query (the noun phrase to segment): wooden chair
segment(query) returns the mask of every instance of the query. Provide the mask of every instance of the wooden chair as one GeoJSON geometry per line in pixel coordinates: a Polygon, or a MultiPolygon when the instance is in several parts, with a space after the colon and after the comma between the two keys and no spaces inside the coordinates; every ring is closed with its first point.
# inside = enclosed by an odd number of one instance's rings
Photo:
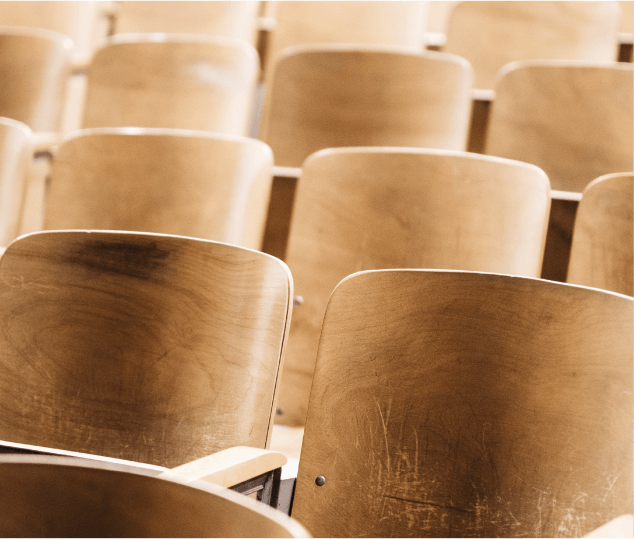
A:
{"type": "Polygon", "coordinates": [[[322,320],[330,294],[339,281],[355,271],[390,268],[430,268],[485,271],[538,277],[540,273],[550,204],[548,178],[536,167],[516,162],[460,152],[395,148],[347,148],[318,152],[305,162],[297,190],[286,261],[294,276],[299,305],[295,309],[279,401],[282,414],[275,422],[296,425],[304,425],[322,320]]]}
{"type": "Polygon", "coordinates": [[[242,137],[193,131],[161,129],[103,128],[79,131],[66,138],[53,158],[45,204],[44,229],[68,229],[77,228],[142,231],[183,235],[225,242],[255,249],[261,249],[271,185],[271,172],[273,161],[271,151],[263,142],[242,137]]]}
{"type": "Polygon", "coordinates": [[[96,52],[88,69],[87,93],[83,124],[85,128],[130,126],[193,129],[241,135],[245,135],[248,127],[254,91],[259,67],[256,50],[247,43],[227,38],[171,34],[125,34],[112,37],[110,43],[96,52]]]}
{"type": "Polygon", "coordinates": [[[239,453],[248,457],[243,471],[250,478],[254,467],[247,460],[262,457],[272,470],[285,463],[263,450],[269,446],[279,376],[291,312],[292,282],[288,268],[278,260],[262,253],[220,243],[168,235],[93,231],[60,231],[30,234],[13,241],[0,259],[0,367],[3,373],[0,379],[0,444],[10,452],[22,451],[132,461],[127,463],[159,473],[198,478],[206,476],[205,461],[216,465],[220,479],[207,478],[224,486],[233,486],[221,469],[227,453],[237,445],[239,453]]]}
{"type": "Polygon", "coordinates": [[[5,537],[308,537],[307,532],[297,523],[279,512],[222,488],[202,482],[186,485],[146,476],[111,464],[74,461],[54,457],[30,456],[1,456],[0,461],[0,481],[3,487],[0,497],[0,534],[5,537]]]}
{"type": "Polygon", "coordinates": [[[257,21],[259,1],[147,1],[142,3],[134,1],[115,2],[113,33],[142,33],[155,32],[201,34],[238,39],[256,45],[257,21]]]}
{"type": "Polygon", "coordinates": [[[617,60],[620,9],[617,1],[570,1],[566,2],[538,1],[491,2],[470,1],[458,3],[451,12],[448,23],[446,44],[443,50],[466,58],[474,68],[474,84],[476,88],[493,89],[498,71],[507,63],[520,60],[541,59],[583,60],[608,62],[617,60]]]}
{"type": "Polygon", "coordinates": [[[25,191],[30,170],[30,163],[33,155],[32,142],[32,132],[25,124],[8,118],[0,118],[0,247],[6,247],[19,233],[23,208],[25,191]]]}
{"type": "Polygon", "coordinates": [[[466,142],[470,111],[471,69],[467,62],[455,56],[430,52],[425,54],[394,47],[374,47],[351,45],[322,45],[318,46],[299,46],[286,49],[277,62],[270,89],[265,96],[261,139],[271,146],[277,165],[298,167],[313,152],[325,148],[347,146],[408,146],[464,150],[466,142]]]}
{"type": "Polygon", "coordinates": [[[50,132],[59,130],[67,80],[70,73],[70,65],[73,43],[71,39],[57,32],[36,28],[0,26],[0,80],[6,81],[0,90],[0,116],[14,119],[27,125],[35,132],[50,132]]]}
{"type": "Polygon", "coordinates": [[[633,191],[634,177],[632,173],[617,173],[601,177],[590,183],[584,191],[576,216],[567,281],[571,283],[605,289],[630,296],[634,295],[633,278],[633,224],[634,220],[633,205],[633,191]]]}
{"type": "Polygon", "coordinates": [[[360,272],[344,280],[332,293],[323,324],[292,514],[313,536],[512,537],[582,536],[612,518],[632,511],[632,299],[613,293],[547,281],[492,274],[414,270],[360,272]]]}
{"type": "Polygon", "coordinates": [[[501,74],[496,89],[496,98],[492,108],[485,153],[527,162],[537,165],[547,173],[555,190],[581,192],[590,181],[602,175],[631,169],[633,158],[633,68],[631,64],[618,63],[604,64],[556,61],[523,61],[508,65],[501,74]]]}

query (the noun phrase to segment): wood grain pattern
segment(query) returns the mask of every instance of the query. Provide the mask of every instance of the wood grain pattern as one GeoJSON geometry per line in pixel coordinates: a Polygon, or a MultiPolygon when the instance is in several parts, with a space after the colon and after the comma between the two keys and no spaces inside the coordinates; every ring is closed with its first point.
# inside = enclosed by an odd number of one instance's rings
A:
{"type": "Polygon", "coordinates": [[[0,260],[0,367],[4,375],[0,378],[0,440],[108,456],[171,468],[238,444],[266,449],[270,439],[278,375],[291,309],[292,281],[286,265],[268,255],[224,244],[173,236],[111,232],[68,231],[30,234],[11,243],[0,260]]]}
{"type": "Polygon", "coordinates": [[[208,483],[197,482],[187,485],[134,473],[116,466],[50,457],[1,456],[0,461],[0,480],[3,486],[0,496],[0,534],[5,537],[308,537],[307,532],[296,522],[281,513],[238,494],[208,483]]]}
{"type": "Polygon", "coordinates": [[[35,28],[0,26],[0,80],[5,81],[0,88],[0,116],[12,118],[27,125],[34,131],[57,131],[59,127],[67,79],[70,72],[70,64],[73,41],[63,34],[47,30],[35,28]]]}
{"type": "Polygon", "coordinates": [[[620,10],[617,1],[502,1],[496,2],[480,1],[458,2],[451,12],[448,23],[446,44],[443,50],[466,58],[474,68],[474,87],[494,89],[498,71],[509,62],[532,59],[556,59],[598,61],[615,61],[617,57],[620,10]]]}
{"type": "Polygon", "coordinates": [[[467,62],[455,56],[430,52],[424,54],[404,48],[354,45],[316,45],[290,47],[279,57],[271,85],[265,97],[260,139],[270,145],[274,153],[276,165],[298,167],[311,153],[324,148],[347,146],[408,146],[465,150],[471,105],[471,69],[467,62]]]}
{"type": "Polygon", "coordinates": [[[183,130],[101,128],[77,132],[65,140],[53,160],[46,200],[44,229],[70,229],[74,228],[141,231],[182,235],[225,242],[255,249],[261,249],[272,181],[271,172],[273,160],[270,148],[259,141],[242,137],[183,130]]]}
{"type": "Polygon", "coordinates": [[[540,167],[548,174],[553,190],[581,192],[590,181],[605,174],[631,170],[633,162],[634,128],[633,66],[622,63],[595,64],[580,62],[550,61],[525,61],[513,63],[506,67],[496,87],[496,96],[490,115],[486,153],[532,163],[540,167]]]}
{"type": "Polygon", "coordinates": [[[7,118],[0,117],[0,246],[6,246],[18,235],[20,227],[26,188],[33,154],[32,137],[32,131],[23,123],[7,118]]]}
{"type": "Polygon", "coordinates": [[[404,270],[360,273],[342,282],[332,295],[324,321],[300,463],[293,516],[316,536],[545,537],[582,535],[632,508],[632,298],[597,290],[527,278],[475,273],[404,270]],[[325,486],[317,487],[315,477],[325,476],[325,486]]]}
{"type": "Polygon", "coordinates": [[[634,188],[634,175],[630,173],[618,173],[601,177],[590,183],[585,190],[577,211],[567,280],[571,283],[600,288],[631,296],[634,295],[633,274],[633,237],[634,215],[633,206],[634,188]]]}
{"type": "Polygon", "coordinates": [[[254,90],[259,67],[256,50],[248,43],[228,38],[174,34],[127,34],[113,36],[107,45],[96,51],[88,70],[87,94],[83,123],[83,127],[119,127],[126,126],[194,129],[241,135],[247,132],[254,90]]]}
{"type": "Polygon", "coordinates": [[[298,183],[286,260],[296,281],[296,293],[304,302],[295,308],[279,401],[284,413],[276,421],[295,425],[304,424],[321,325],[329,296],[339,281],[355,271],[390,268],[430,268],[487,271],[539,277],[550,205],[548,180],[542,171],[526,164],[460,152],[395,148],[351,148],[319,152],[306,161],[298,183]]]}

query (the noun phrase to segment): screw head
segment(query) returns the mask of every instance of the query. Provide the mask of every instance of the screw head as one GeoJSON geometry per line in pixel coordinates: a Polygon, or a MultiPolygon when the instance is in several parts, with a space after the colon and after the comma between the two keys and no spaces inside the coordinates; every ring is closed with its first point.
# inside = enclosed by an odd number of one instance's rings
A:
{"type": "Polygon", "coordinates": [[[324,476],[318,476],[315,480],[316,485],[318,486],[322,486],[325,484],[326,480],[324,476]]]}

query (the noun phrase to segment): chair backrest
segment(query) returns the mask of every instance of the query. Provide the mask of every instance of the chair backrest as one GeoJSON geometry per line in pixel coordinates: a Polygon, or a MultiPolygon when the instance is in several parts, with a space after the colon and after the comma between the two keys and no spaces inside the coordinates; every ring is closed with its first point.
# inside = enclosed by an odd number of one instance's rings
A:
{"type": "Polygon", "coordinates": [[[394,148],[351,148],[319,152],[306,161],[297,189],[286,260],[294,276],[297,294],[304,302],[295,309],[279,402],[283,413],[277,420],[293,424],[304,424],[321,325],[329,296],[339,281],[355,271],[390,268],[429,268],[486,271],[536,277],[540,275],[550,204],[549,182],[544,173],[536,167],[516,162],[460,152],[394,148]]]}
{"type": "Polygon", "coordinates": [[[56,32],[35,28],[1,26],[0,31],[0,80],[5,81],[0,88],[0,116],[15,119],[29,126],[34,132],[53,132],[59,129],[67,79],[70,73],[70,63],[73,44],[71,39],[56,32]]]}
{"type": "Polygon", "coordinates": [[[232,38],[255,44],[257,34],[256,30],[259,5],[259,1],[146,1],[142,2],[132,1],[122,1],[116,3],[113,28],[115,33],[141,33],[156,32],[202,34],[232,38]]]}
{"type": "Polygon", "coordinates": [[[584,192],[576,214],[567,280],[570,283],[600,288],[631,296],[634,295],[633,278],[633,229],[634,223],[633,200],[634,175],[630,173],[617,173],[598,178],[587,186],[584,192]]]}
{"type": "Polygon", "coordinates": [[[296,522],[281,513],[238,494],[206,482],[199,481],[186,485],[170,480],[164,480],[122,470],[111,464],[51,457],[17,456],[0,456],[0,481],[3,487],[0,497],[0,534],[4,537],[308,537],[306,531],[296,522]]]}
{"type": "Polygon", "coordinates": [[[633,66],[625,63],[597,64],[553,61],[526,61],[510,64],[502,72],[496,87],[496,97],[492,107],[486,144],[487,154],[523,161],[537,165],[548,174],[553,189],[568,191],[581,192],[590,181],[602,175],[631,169],[633,160],[633,116],[633,66]]]}
{"type": "Polygon", "coordinates": [[[114,36],[108,44],[96,51],[88,70],[87,91],[83,122],[83,127],[121,127],[126,126],[175,128],[205,130],[231,134],[245,135],[248,128],[255,85],[259,68],[257,54],[253,46],[241,41],[227,38],[173,34],[122,34],[114,36]]]}
{"type": "Polygon", "coordinates": [[[104,128],[78,131],[64,141],[53,159],[45,205],[44,229],[68,229],[77,228],[140,231],[175,234],[225,242],[255,249],[261,249],[271,187],[273,158],[270,149],[262,142],[244,137],[183,130],[155,129],[104,128]]]}
{"type": "Polygon", "coordinates": [[[20,227],[23,208],[25,190],[27,185],[27,175],[30,169],[30,164],[33,155],[31,130],[23,123],[7,118],[0,117],[0,247],[4,247],[18,235],[20,227]]]}
{"type": "Polygon", "coordinates": [[[60,231],[29,234],[14,241],[0,259],[0,328],[0,367],[3,373],[0,379],[0,440],[92,454],[172,468],[228,447],[240,445],[264,448],[269,444],[278,376],[290,314],[291,277],[285,264],[268,255],[230,245],[176,236],[92,231],[60,231]]]}
{"type": "Polygon", "coordinates": [[[324,320],[298,474],[292,515],[315,536],[544,537],[563,536],[580,537],[607,521],[632,509],[632,299],[613,293],[542,280],[479,273],[398,270],[359,273],[344,280],[332,294],[324,320]]]}
{"type": "Polygon", "coordinates": [[[271,146],[278,166],[299,166],[311,153],[324,148],[347,146],[408,146],[465,150],[471,104],[471,68],[465,60],[452,55],[431,52],[423,53],[395,47],[375,47],[356,45],[323,45],[319,46],[299,46],[286,49],[277,62],[270,89],[265,96],[261,138],[271,146]]]}
{"type": "Polygon", "coordinates": [[[620,9],[617,1],[469,1],[456,4],[449,17],[446,46],[442,50],[464,57],[474,66],[474,87],[493,89],[498,71],[506,64],[513,61],[533,59],[553,59],[599,61],[615,61],[617,57],[620,9]]]}

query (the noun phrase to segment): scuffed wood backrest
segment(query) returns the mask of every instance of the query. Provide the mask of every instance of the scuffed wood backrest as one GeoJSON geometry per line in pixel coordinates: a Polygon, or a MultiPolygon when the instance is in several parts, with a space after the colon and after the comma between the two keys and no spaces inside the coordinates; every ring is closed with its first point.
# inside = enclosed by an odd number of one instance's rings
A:
{"type": "Polygon", "coordinates": [[[631,170],[633,159],[634,133],[633,84],[634,69],[631,64],[617,63],[593,64],[581,62],[549,61],[524,61],[510,64],[501,73],[496,88],[496,97],[492,107],[486,146],[486,154],[520,160],[537,165],[548,174],[553,189],[581,192],[590,181],[604,174],[631,170]]]}
{"type": "Polygon", "coordinates": [[[141,462],[171,468],[228,447],[242,445],[265,448],[269,443],[283,343],[290,316],[291,277],[285,265],[273,257],[233,246],[184,237],[117,232],[72,231],[30,234],[13,242],[0,260],[0,370],[0,440],[49,447],[141,462]]]}
{"type": "Polygon", "coordinates": [[[273,158],[270,148],[258,141],[244,137],[181,130],[104,128],[80,131],[65,140],[54,157],[46,200],[44,229],[70,229],[77,228],[140,231],[183,235],[224,242],[255,249],[261,249],[271,187],[273,158]]]}
{"type": "Polygon", "coordinates": [[[285,412],[277,419],[293,424],[304,424],[321,325],[329,296],[339,281],[355,271],[390,268],[429,268],[486,271],[536,277],[540,275],[550,203],[549,180],[539,168],[522,163],[460,152],[395,148],[355,148],[321,151],[307,160],[298,184],[286,260],[294,276],[297,294],[304,302],[295,309],[279,405],[285,412]]]}
{"type": "Polygon", "coordinates": [[[7,118],[0,117],[0,247],[6,247],[19,233],[28,173],[33,154],[31,130],[23,123],[7,118]]]}
{"type": "Polygon", "coordinates": [[[467,62],[456,56],[430,52],[419,53],[406,48],[353,45],[318,45],[289,47],[279,58],[264,104],[261,139],[271,146],[278,166],[299,166],[313,152],[326,148],[348,146],[408,146],[465,150],[471,104],[471,69],[467,62]]]}
{"type": "Polygon", "coordinates": [[[248,127],[255,85],[259,67],[256,50],[246,42],[227,38],[173,34],[123,34],[113,36],[108,44],[96,51],[87,72],[87,91],[83,122],[83,127],[119,127],[126,126],[194,129],[241,135],[245,135],[248,127]]]}
{"type": "Polygon", "coordinates": [[[470,1],[458,3],[451,12],[448,23],[446,44],[443,50],[466,58],[474,66],[474,87],[493,89],[498,71],[506,64],[514,61],[533,59],[555,59],[615,62],[617,56],[620,9],[617,1],[470,1]]]}
{"type": "Polygon", "coordinates": [[[52,457],[1,456],[0,461],[0,478],[3,488],[0,498],[0,535],[7,537],[307,537],[306,531],[294,521],[282,514],[234,492],[200,481],[186,485],[130,472],[104,463],[52,457]]]}
{"type": "Polygon", "coordinates": [[[37,132],[51,132],[59,130],[62,107],[66,89],[67,78],[70,74],[70,63],[73,46],[72,40],[63,34],[38,28],[0,26],[0,80],[4,81],[0,88],[0,116],[12,118],[25,124],[37,132]]]}
{"type": "Polygon", "coordinates": [[[256,45],[256,31],[259,2],[255,1],[128,1],[123,1],[116,4],[114,26],[114,33],[140,33],[157,32],[203,34],[238,39],[256,45]]]}
{"type": "Polygon", "coordinates": [[[584,191],[576,215],[567,281],[571,283],[605,289],[630,296],[634,295],[633,280],[633,228],[634,224],[633,201],[634,174],[630,173],[618,173],[601,177],[590,183],[584,191]]]}
{"type": "Polygon", "coordinates": [[[360,273],[342,282],[334,292],[325,315],[299,468],[293,516],[315,536],[371,537],[465,537],[580,536],[632,508],[632,299],[611,293],[547,281],[491,274],[402,270],[360,273]],[[315,484],[318,475],[326,478],[323,487],[315,484]]]}

